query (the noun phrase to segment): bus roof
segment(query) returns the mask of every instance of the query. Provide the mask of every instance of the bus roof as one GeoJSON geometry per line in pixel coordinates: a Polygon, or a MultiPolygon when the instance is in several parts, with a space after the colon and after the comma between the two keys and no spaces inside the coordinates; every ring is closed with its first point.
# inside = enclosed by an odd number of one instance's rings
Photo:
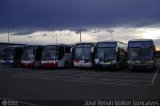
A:
{"type": "Polygon", "coordinates": [[[4,48],[13,48],[20,47],[24,47],[24,45],[10,45],[12,46],[7,46],[4,48]]]}
{"type": "Polygon", "coordinates": [[[76,43],[76,45],[79,44],[96,44],[93,42],[78,42],[80,43],[76,43]]]}
{"type": "Polygon", "coordinates": [[[43,47],[50,46],[72,46],[68,44],[56,43],[54,44],[48,44],[43,46],[43,47]]]}
{"type": "Polygon", "coordinates": [[[134,40],[129,40],[129,42],[132,41],[152,41],[153,43],[153,40],[151,39],[132,39],[134,40]]]}
{"type": "Polygon", "coordinates": [[[155,47],[154,43],[152,39],[132,39],[134,40],[129,40],[128,43],[128,47],[151,47],[155,48],[155,47]]]}
{"type": "Polygon", "coordinates": [[[29,45],[30,44],[26,45],[23,46],[41,46],[43,45],[31,45],[33,44],[29,45]]]}
{"type": "Polygon", "coordinates": [[[127,44],[119,41],[102,41],[104,42],[100,41],[102,42],[97,42],[97,47],[117,47],[121,48],[125,50],[127,50],[127,44]],[[100,43],[101,43],[101,44],[100,45],[100,43]],[[113,43],[114,43],[114,44],[113,45],[113,43]]]}
{"type": "Polygon", "coordinates": [[[45,45],[66,45],[68,44],[60,43],[52,43],[48,44],[45,45]]]}
{"type": "Polygon", "coordinates": [[[108,40],[110,41],[100,41],[96,43],[100,43],[111,42],[111,43],[114,42],[116,43],[117,42],[121,43],[126,44],[126,43],[119,41],[112,41],[108,40]]]}

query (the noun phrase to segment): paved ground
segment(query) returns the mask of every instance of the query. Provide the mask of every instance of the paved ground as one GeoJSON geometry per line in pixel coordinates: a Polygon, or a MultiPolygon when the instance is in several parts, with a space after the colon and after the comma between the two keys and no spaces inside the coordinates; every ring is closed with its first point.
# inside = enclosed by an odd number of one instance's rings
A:
{"type": "Polygon", "coordinates": [[[0,99],[4,100],[5,99],[11,99],[21,101],[24,103],[35,103],[31,100],[160,100],[160,82],[159,65],[154,72],[131,72],[130,70],[126,69],[121,70],[117,71],[95,72],[94,70],[78,69],[65,69],[57,70],[35,69],[13,68],[2,66],[1,64],[0,69],[0,99]]]}

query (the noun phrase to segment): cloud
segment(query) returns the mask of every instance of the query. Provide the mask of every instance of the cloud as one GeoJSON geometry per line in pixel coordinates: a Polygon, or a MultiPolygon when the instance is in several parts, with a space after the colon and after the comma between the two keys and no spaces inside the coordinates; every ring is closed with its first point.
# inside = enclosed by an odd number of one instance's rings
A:
{"type": "Polygon", "coordinates": [[[26,30],[28,31],[16,32],[10,35],[29,35],[35,32],[36,31],[30,30],[26,30]]]}
{"type": "Polygon", "coordinates": [[[23,29],[31,30],[32,29],[38,30],[67,29],[74,29],[80,26],[90,28],[95,27],[103,27],[107,28],[120,26],[137,27],[141,27],[154,24],[156,23],[160,23],[160,1],[158,0],[103,0],[44,0],[28,0],[30,1],[22,0],[4,0],[6,1],[1,1],[0,6],[0,31],[1,31],[9,26],[11,28],[15,31],[20,31],[23,29]],[[80,19],[77,17],[81,16],[81,18],[80,19]]]}

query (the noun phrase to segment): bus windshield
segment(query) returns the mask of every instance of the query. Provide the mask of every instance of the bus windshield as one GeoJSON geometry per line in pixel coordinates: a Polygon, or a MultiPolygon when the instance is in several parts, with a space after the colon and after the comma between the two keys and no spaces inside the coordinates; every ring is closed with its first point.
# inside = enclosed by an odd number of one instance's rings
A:
{"type": "Polygon", "coordinates": [[[83,48],[82,55],[82,59],[86,60],[87,59],[91,59],[91,48],[87,47],[88,48],[83,48]]]}
{"type": "Polygon", "coordinates": [[[80,48],[82,47],[79,47],[75,48],[75,59],[79,59],[86,60],[87,59],[88,60],[92,58],[91,55],[91,48],[89,47],[84,47],[80,48]]]}
{"type": "Polygon", "coordinates": [[[42,60],[54,60],[58,59],[58,54],[56,49],[52,50],[48,49],[44,49],[42,53],[42,60]]]}
{"type": "Polygon", "coordinates": [[[99,58],[102,62],[102,60],[105,61],[109,61],[116,60],[116,56],[117,58],[115,48],[97,48],[97,58],[99,58]]]}
{"type": "Polygon", "coordinates": [[[81,54],[83,49],[81,48],[75,48],[75,59],[81,59],[81,54]]]}
{"type": "Polygon", "coordinates": [[[4,60],[13,60],[14,58],[14,51],[9,49],[7,50],[5,50],[4,53],[4,60]]]}
{"type": "Polygon", "coordinates": [[[152,60],[153,55],[153,51],[152,48],[129,48],[129,60],[140,60],[144,61],[148,60],[152,60]]]}
{"type": "Polygon", "coordinates": [[[34,60],[34,49],[25,49],[24,51],[23,49],[22,58],[20,59],[25,60],[34,60]]]}

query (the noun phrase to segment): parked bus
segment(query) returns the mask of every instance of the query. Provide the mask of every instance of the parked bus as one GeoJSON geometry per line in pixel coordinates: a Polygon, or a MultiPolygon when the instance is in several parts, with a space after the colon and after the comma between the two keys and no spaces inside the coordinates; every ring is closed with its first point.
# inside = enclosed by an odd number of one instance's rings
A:
{"type": "Polygon", "coordinates": [[[47,45],[43,47],[42,56],[41,63],[42,61],[42,67],[45,68],[66,68],[71,67],[72,63],[72,53],[71,55],[70,50],[71,46],[70,45],[62,44],[53,44],[51,45],[47,45]]]}
{"type": "Polygon", "coordinates": [[[23,47],[22,56],[21,61],[21,65],[22,67],[35,68],[41,67],[41,59],[43,46],[39,45],[27,45],[23,47]]]}
{"type": "Polygon", "coordinates": [[[8,46],[4,48],[3,60],[3,64],[6,65],[13,65],[11,66],[16,67],[20,66],[21,61],[20,63],[22,52],[22,50],[23,46],[16,45],[14,46],[8,46]]]}
{"type": "Polygon", "coordinates": [[[156,52],[155,47],[153,40],[149,39],[138,39],[134,40],[130,40],[128,43],[128,65],[129,69],[147,69],[154,70],[156,65],[155,55],[156,57],[155,52],[156,52]]]}
{"type": "Polygon", "coordinates": [[[127,66],[127,45],[124,43],[117,41],[107,41],[103,42],[97,42],[95,53],[95,65],[97,69],[105,69],[103,68],[107,69],[111,68],[118,69],[122,68],[126,66],[127,66]]]}
{"type": "Polygon", "coordinates": [[[3,53],[4,55],[3,51],[0,51],[0,64],[4,63],[3,62],[3,53]]]}
{"type": "Polygon", "coordinates": [[[76,43],[74,50],[74,54],[73,63],[74,67],[78,67],[91,68],[94,66],[94,53],[95,43],[76,43]]]}

